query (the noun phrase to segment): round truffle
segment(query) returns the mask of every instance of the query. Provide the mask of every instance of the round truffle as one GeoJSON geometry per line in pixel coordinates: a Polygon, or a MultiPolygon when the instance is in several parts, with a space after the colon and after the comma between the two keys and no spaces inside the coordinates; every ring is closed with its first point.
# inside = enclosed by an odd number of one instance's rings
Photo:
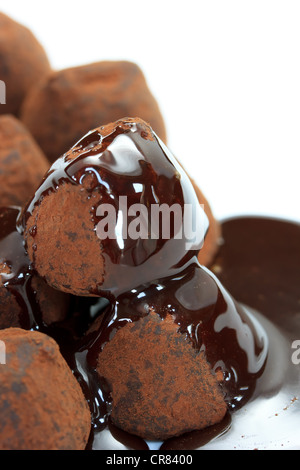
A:
{"type": "Polygon", "coordinates": [[[89,410],[81,389],[71,370],[63,358],[55,341],[43,333],[23,330],[18,328],[11,328],[0,331],[0,341],[2,361],[0,365],[0,392],[1,396],[0,445],[0,450],[83,450],[86,446],[90,431],[91,423],[89,410]]]}
{"type": "Polygon", "coordinates": [[[148,122],[163,141],[167,138],[164,122],[158,104],[149,89],[142,71],[136,64],[124,61],[104,61],[53,72],[37,84],[27,96],[22,109],[22,119],[33,135],[51,162],[56,160],[79,140],[88,131],[106,123],[112,122],[126,116],[137,116],[148,122]]]}
{"type": "Polygon", "coordinates": [[[47,283],[33,271],[25,250],[23,237],[18,231],[16,227],[18,217],[20,213],[20,209],[15,207],[0,207],[0,329],[12,327],[21,327],[27,329],[38,327],[39,328],[64,320],[68,313],[70,298],[68,294],[55,290],[46,284],[47,283]]]}
{"type": "Polygon", "coordinates": [[[207,218],[201,208],[191,182],[181,167],[162,142],[145,122],[137,118],[125,118],[90,132],[72,149],[54,163],[37,192],[24,211],[24,235],[29,256],[37,272],[53,287],[72,294],[87,296],[114,295],[132,288],[139,284],[162,276],[172,267],[184,262],[200,249],[207,226],[207,218]],[[193,234],[186,230],[194,221],[197,229],[193,234]],[[186,208],[193,208],[189,214],[186,208]]]}
{"type": "Polygon", "coordinates": [[[149,440],[164,440],[190,431],[202,429],[221,421],[227,411],[227,407],[217,379],[205,357],[204,352],[200,353],[193,348],[185,336],[178,333],[178,326],[174,322],[170,314],[163,320],[153,311],[147,316],[120,329],[99,355],[97,369],[98,374],[107,381],[111,390],[112,409],[111,420],[115,425],[123,430],[149,440]]]}
{"type": "Polygon", "coordinates": [[[0,206],[7,206],[11,205],[18,206],[24,205],[29,199],[33,197],[35,191],[40,184],[44,175],[50,167],[49,162],[31,135],[20,121],[12,115],[4,115],[0,117],[0,206]]]}
{"type": "Polygon", "coordinates": [[[23,101],[30,88],[34,85],[51,70],[48,58],[42,46],[29,29],[15,21],[6,15],[0,12],[0,74],[2,90],[2,94],[5,98],[5,103],[0,105],[0,114],[10,114],[19,115],[20,108],[23,101]]]}
{"type": "Polygon", "coordinates": [[[85,389],[93,406],[93,419],[96,426],[100,417],[109,417],[113,424],[125,431],[148,440],[162,440],[205,428],[220,422],[228,410],[234,410],[244,405],[254,394],[257,381],[264,371],[268,352],[268,339],[265,332],[248,311],[236,303],[212,274],[200,265],[196,257],[186,267],[165,278],[141,285],[119,296],[94,323],[78,347],[78,371],[86,385],[85,389]]]}

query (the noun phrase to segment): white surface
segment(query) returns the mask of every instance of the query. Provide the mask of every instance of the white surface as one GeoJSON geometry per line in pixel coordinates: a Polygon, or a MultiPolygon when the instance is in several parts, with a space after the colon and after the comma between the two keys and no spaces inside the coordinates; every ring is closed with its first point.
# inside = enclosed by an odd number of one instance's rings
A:
{"type": "Polygon", "coordinates": [[[45,47],[54,68],[61,68],[106,59],[129,59],[139,64],[147,77],[150,88],[158,100],[167,124],[169,138],[168,145],[197,181],[209,200],[218,218],[241,213],[251,213],[276,215],[299,220],[300,187],[299,183],[300,163],[300,2],[296,0],[225,0],[154,0],[150,2],[115,0],[111,2],[103,2],[99,0],[42,2],[37,0],[1,0],[0,9],[30,27],[45,47]]]}

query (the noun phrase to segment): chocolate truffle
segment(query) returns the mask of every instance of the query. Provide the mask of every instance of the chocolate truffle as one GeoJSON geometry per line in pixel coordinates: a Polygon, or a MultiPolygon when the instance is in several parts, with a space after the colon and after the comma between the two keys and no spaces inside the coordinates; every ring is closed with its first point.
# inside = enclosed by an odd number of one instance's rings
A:
{"type": "Polygon", "coordinates": [[[121,118],[125,116],[137,116],[148,122],[163,141],[167,138],[164,122],[158,105],[149,89],[142,71],[136,64],[124,61],[105,61],[57,71],[50,73],[44,80],[40,81],[26,98],[22,110],[22,119],[29,129],[51,162],[55,161],[81,138],[89,130],[121,118]]]}
{"type": "Polygon", "coordinates": [[[33,271],[25,250],[23,237],[16,229],[17,219],[20,213],[20,209],[15,207],[0,207],[0,328],[21,327],[26,329],[35,328],[40,328],[62,320],[67,316],[70,299],[68,295],[53,289],[33,271]]]}
{"type": "Polygon", "coordinates": [[[33,195],[50,165],[44,154],[25,127],[18,119],[11,115],[0,116],[0,205],[5,206],[12,205],[21,206],[27,202],[33,195]]]}
{"type": "Polygon", "coordinates": [[[137,118],[125,118],[90,132],[73,148],[53,164],[35,195],[25,209],[23,219],[24,235],[29,256],[37,272],[53,287],[72,294],[86,296],[113,296],[140,283],[161,277],[173,266],[184,261],[200,249],[208,223],[189,178],[162,142],[145,122],[137,118]],[[170,208],[174,208],[174,222],[170,208]]]}
{"type": "Polygon", "coordinates": [[[5,86],[5,96],[6,94],[5,104],[0,104],[0,114],[10,114],[19,115],[20,108],[23,101],[30,88],[38,82],[44,76],[49,73],[51,69],[46,53],[41,45],[29,29],[15,21],[6,15],[0,12],[0,77],[5,86]]]}
{"type": "Polygon", "coordinates": [[[170,315],[163,320],[154,312],[139,320],[122,327],[99,355],[97,373],[107,381],[111,388],[112,407],[111,418],[112,422],[121,429],[146,439],[162,440],[194,430],[203,428],[221,421],[227,411],[227,407],[216,377],[212,372],[203,352],[199,353],[189,345],[187,340],[184,336],[177,332],[178,328],[170,315]]]}
{"type": "Polygon", "coordinates": [[[88,397],[95,411],[93,418],[96,426],[100,416],[110,420],[124,431],[149,440],[163,440],[195,430],[200,430],[220,422],[228,410],[233,411],[244,405],[253,396],[257,380],[264,371],[268,350],[268,337],[249,312],[236,303],[213,275],[199,264],[195,256],[184,269],[180,268],[173,275],[138,287],[119,296],[110,308],[96,321],[78,349],[79,370],[83,382],[88,379],[88,397]]]}
{"type": "Polygon", "coordinates": [[[54,340],[43,333],[15,328],[10,328],[0,331],[1,346],[5,345],[5,364],[0,365],[0,392],[1,396],[0,445],[0,450],[81,450],[85,449],[91,426],[90,413],[85,399],[78,383],[61,354],[58,346],[54,340]]]}

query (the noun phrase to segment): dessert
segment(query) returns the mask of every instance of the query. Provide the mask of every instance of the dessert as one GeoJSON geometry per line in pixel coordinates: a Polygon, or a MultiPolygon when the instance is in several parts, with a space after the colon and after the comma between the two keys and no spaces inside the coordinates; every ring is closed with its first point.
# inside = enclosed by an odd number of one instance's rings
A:
{"type": "MultiPolygon", "coordinates": [[[[148,125],[140,119],[125,118],[116,122],[91,131],[70,150],[53,164],[35,195],[24,210],[24,235],[29,256],[37,272],[53,287],[75,295],[111,297],[134,286],[137,268],[139,282],[147,281],[161,277],[181,260],[183,251],[189,256],[200,249],[207,226],[207,218],[198,203],[196,194],[189,179],[175,159],[148,125]],[[160,220],[160,214],[151,212],[153,207],[162,209],[174,207],[180,219],[181,227],[167,227],[165,232],[160,220]],[[189,206],[192,210],[191,218],[198,224],[194,232],[183,223],[189,206]],[[141,210],[147,213],[139,217],[129,213],[130,208],[136,208],[137,213],[141,210]],[[106,227],[106,214],[108,210],[112,211],[112,218],[106,227]],[[119,221],[117,225],[113,223],[117,217],[119,221]],[[134,235],[129,232],[136,227],[134,235]],[[177,229],[179,237],[174,236],[177,229]],[[145,233],[139,234],[139,229],[145,233]]],[[[168,219],[172,226],[171,212],[168,219]]]]}
{"type": "Polygon", "coordinates": [[[83,450],[87,443],[90,431],[90,413],[80,387],[62,356],[55,341],[43,333],[15,328],[9,328],[0,331],[0,339],[5,345],[6,363],[0,367],[1,418],[0,427],[0,450],[83,450]]]}
{"type": "Polygon", "coordinates": [[[24,209],[19,221],[32,267],[54,288],[74,295],[104,297],[110,301],[84,336],[70,345],[67,359],[83,389],[92,411],[93,429],[98,429],[110,422],[123,431],[148,440],[162,440],[217,424],[225,418],[228,408],[236,409],[252,398],[258,378],[263,374],[267,356],[268,340],[263,329],[253,321],[252,316],[232,299],[212,274],[200,265],[197,258],[207,231],[207,218],[200,206],[193,185],[177,161],[148,125],[139,118],[124,118],[90,132],[53,164],[33,198],[24,209]],[[172,218],[154,217],[153,206],[175,211],[172,218]]]}
{"type": "Polygon", "coordinates": [[[221,421],[227,412],[227,407],[216,377],[212,373],[204,354],[190,347],[184,335],[178,333],[178,327],[170,314],[163,319],[155,312],[150,310],[148,315],[121,328],[98,355],[97,372],[109,385],[111,391],[112,409],[110,417],[112,422],[121,429],[149,440],[164,440],[197,429],[201,429],[221,421]]]}
{"type": "Polygon", "coordinates": [[[1,104],[0,109],[0,114],[10,114],[19,115],[21,105],[26,95],[33,86],[45,75],[49,73],[51,68],[46,53],[41,45],[29,29],[15,21],[0,11],[0,77],[5,85],[5,96],[6,94],[5,104],[1,104]]]}
{"type": "Polygon", "coordinates": [[[20,209],[16,207],[0,207],[0,328],[21,327],[26,329],[39,328],[62,320],[67,316],[70,300],[68,295],[53,289],[33,271],[24,248],[24,241],[21,234],[16,230],[17,219],[20,213],[20,209]]]}
{"type": "Polygon", "coordinates": [[[49,167],[49,162],[28,131],[18,119],[11,115],[2,115],[0,118],[0,205],[5,206],[12,205],[21,206],[27,202],[32,196],[49,167]]]}
{"type": "Polygon", "coordinates": [[[51,162],[55,161],[81,138],[88,131],[99,126],[116,120],[124,116],[137,116],[148,122],[163,141],[167,138],[164,122],[157,103],[149,89],[142,71],[136,64],[124,61],[104,61],[96,63],[66,69],[50,73],[44,80],[40,81],[26,98],[22,110],[22,119],[33,135],[51,162]]]}
{"type": "Polygon", "coordinates": [[[78,370],[94,384],[86,389],[86,393],[97,411],[93,416],[95,427],[99,426],[99,415],[125,431],[148,440],[163,440],[192,431],[206,428],[222,421],[228,409],[235,410],[244,405],[254,393],[257,379],[263,374],[268,347],[268,340],[262,329],[253,323],[250,315],[241,307],[235,304],[229,295],[209,272],[199,265],[196,256],[184,268],[180,268],[172,276],[145,284],[117,297],[111,308],[107,309],[98,322],[80,343],[78,358],[78,370]],[[91,390],[98,390],[100,386],[102,392],[92,397],[91,390]],[[85,361],[81,363],[80,358],[84,350],[85,361]],[[100,411],[96,404],[101,402],[100,411]]]}

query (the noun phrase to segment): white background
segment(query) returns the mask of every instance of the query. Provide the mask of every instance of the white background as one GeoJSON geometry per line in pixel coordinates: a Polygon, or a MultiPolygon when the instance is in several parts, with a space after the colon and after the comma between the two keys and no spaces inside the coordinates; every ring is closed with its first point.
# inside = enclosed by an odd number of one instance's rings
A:
{"type": "Polygon", "coordinates": [[[0,4],[1,10],[31,28],[46,50],[53,67],[57,69],[107,59],[126,59],[136,62],[143,70],[151,90],[159,102],[168,129],[168,145],[195,179],[209,200],[216,216],[220,218],[244,213],[273,215],[300,220],[300,6],[300,1],[280,0],[206,0],[129,0],[88,0],[80,1],[2,0],[0,4]]]}

